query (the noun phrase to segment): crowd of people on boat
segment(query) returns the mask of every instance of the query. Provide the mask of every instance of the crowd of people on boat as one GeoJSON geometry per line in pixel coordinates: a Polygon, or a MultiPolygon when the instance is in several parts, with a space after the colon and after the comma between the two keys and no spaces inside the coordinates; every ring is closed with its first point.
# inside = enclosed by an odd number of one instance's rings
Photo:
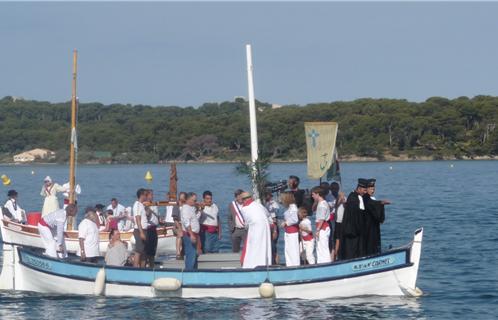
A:
{"type": "MultiPolygon", "coordinates": [[[[308,191],[299,188],[300,179],[296,176],[290,176],[287,182],[287,190],[277,193],[276,200],[272,191],[266,193],[264,201],[254,201],[252,194],[241,189],[235,190],[233,199],[228,206],[228,219],[227,224],[233,253],[241,253],[241,264],[243,268],[280,264],[277,245],[283,231],[285,262],[286,266],[298,266],[304,264],[326,263],[342,259],[350,259],[379,253],[381,249],[380,225],[385,219],[384,207],[389,201],[375,199],[375,179],[358,179],[357,187],[346,198],[338,182],[324,182],[308,191]],[[315,222],[314,229],[311,220],[313,215],[315,222]]],[[[155,204],[153,190],[141,188],[136,191],[136,199],[132,207],[124,207],[116,198],[112,198],[109,205],[98,204],[85,209],[84,217],[78,225],[79,250],[77,254],[83,262],[97,262],[101,259],[99,250],[100,232],[108,232],[109,242],[104,260],[109,265],[143,267],[154,267],[158,241],[157,228],[161,226],[172,227],[176,238],[176,259],[184,261],[186,270],[196,270],[198,255],[218,252],[222,233],[219,207],[214,203],[212,191],[204,191],[200,200],[194,192],[180,192],[177,201],[167,204],[163,215],[155,204]],[[134,244],[132,252],[129,242],[121,240],[120,232],[133,232],[134,244]]],[[[40,194],[45,198],[38,229],[47,255],[62,258],[67,256],[63,237],[68,219],[77,215],[77,205],[65,202],[64,208],[59,208],[57,192],[68,192],[68,186],[57,185],[47,176],[40,194]]],[[[2,209],[3,216],[21,223],[26,223],[26,215],[17,202],[18,193],[13,189],[7,193],[8,199],[2,209]]]]}

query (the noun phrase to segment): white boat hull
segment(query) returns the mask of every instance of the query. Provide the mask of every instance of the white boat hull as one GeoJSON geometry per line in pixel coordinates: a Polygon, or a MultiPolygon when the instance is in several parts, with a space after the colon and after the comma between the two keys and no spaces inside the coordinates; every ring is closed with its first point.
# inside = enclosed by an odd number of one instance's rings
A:
{"type": "MultiPolygon", "coordinates": [[[[3,242],[33,247],[42,248],[44,247],[41,239],[39,235],[37,226],[25,225],[20,224],[5,220],[0,221],[1,225],[3,242]]],[[[157,255],[166,254],[174,254],[176,251],[176,238],[171,227],[167,227],[165,228],[159,228],[158,235],[157,255]]],[[[68,252],[77,252],[79,248],[79,241],[77,237],[77,231],[72,231],[70,232],[66,232],[65,242],[68,252]]],[[[101,235],[99,245],[99,250],[101,254],[105,254],[109,243],[108,236],[108,232],[101,232],[101,235]]],[[[128,232],[121,232],[121,238],[126,241],[130,242],[129,250],[132,250],[134,243],[133,231],[128,232]]]]}
{"type": "MultiPolygon", "coordinates": [[[[134,296],[145,297],[170,296],[186,298],[218,297],[241,298],[260,298],[259,286],[267,277],[274,285],[274,297],[279,298],[321,299],[370,295],[385,295],[389,296],[416,295],[420,292],[416,286],[421,249],[422,233],[421,228],[416,234],[410,247],[392,250],[377,256],[369,257],[342,262],[295,268],[282,267],[268,270],[258,269],[251,270],[236,268],[188,272],[176,269],[161,269],[105,268],[106,278],[104,285],[103,296],[134,296]],[[172,279],[176,278],[182,284],[177,290],[159,291],[153,288],[153,281],[165,277],[172,279]]],[[[50,293],[92,295],[98,285],[96,275],[102,266],[67,262],[35,255],[11,245],[4,245],[4,265],[0,279],[0,288],[50,293]]]]}

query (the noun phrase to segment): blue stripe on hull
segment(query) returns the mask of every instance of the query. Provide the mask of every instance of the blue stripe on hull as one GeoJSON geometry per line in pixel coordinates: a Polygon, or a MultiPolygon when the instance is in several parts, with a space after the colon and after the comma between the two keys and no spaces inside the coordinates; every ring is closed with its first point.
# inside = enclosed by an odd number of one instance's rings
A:
{"type": "MultiPolygon", "coordinates": [[[[265,268],[256,270],[238,269],[200,270],[189,272],[182,272],[182,270],[162,269],[139,269],[119,267],[106,267],[106,282],[127,285],[149,286],[156,278],[175,278],[181,281],[183,287],[249,287],[258,286],[268,278],[275,286],[282,285],[318,282],[349,278],[388,271],[407,267],[412,265],[409,260],[409,247],[404,249],[394,250],[377,256],[336,263],[288,268],[284,267],[272,268],[267,272],[265,268]]],[[[26,249],[19,248],[19,255],[21,264],[29,268],[61,277],[89,281],[94,281],[98,271],[102,266],[59,260],[40,255],[26,249]]]]}

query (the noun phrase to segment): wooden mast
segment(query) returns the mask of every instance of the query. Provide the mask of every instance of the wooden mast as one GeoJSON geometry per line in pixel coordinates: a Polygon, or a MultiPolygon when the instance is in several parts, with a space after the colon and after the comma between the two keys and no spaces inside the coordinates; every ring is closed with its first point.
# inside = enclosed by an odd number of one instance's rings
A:
{"type": "MultiPolygon", "coordinates": [[[[70,186],[69,193],[69,203],[74,205],[75,201],[75,167],[77,138],[76,129],[77,100],[76,86],[77,74],[77,50],[73,50],[73,61],[72,84],[72,91],[71,114],[71,125],[70,148],[70,157],[69,162],[70,166],[69,170],[69,182],[70,186]]],[[[73,229],[73,219],[68,220],[68,228],[69,230],[73,229]]]]}

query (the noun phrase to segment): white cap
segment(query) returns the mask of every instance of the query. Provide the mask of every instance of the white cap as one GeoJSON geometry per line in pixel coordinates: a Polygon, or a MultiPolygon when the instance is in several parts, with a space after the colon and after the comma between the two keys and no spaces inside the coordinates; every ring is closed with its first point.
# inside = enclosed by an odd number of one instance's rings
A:
{"type": "Polygon", "coordinates": [[[44,182],[48,182],[46,181],[51,182],[52,182],[52,180],[50,176],[46,176],[44,180],[44,182]]]}

